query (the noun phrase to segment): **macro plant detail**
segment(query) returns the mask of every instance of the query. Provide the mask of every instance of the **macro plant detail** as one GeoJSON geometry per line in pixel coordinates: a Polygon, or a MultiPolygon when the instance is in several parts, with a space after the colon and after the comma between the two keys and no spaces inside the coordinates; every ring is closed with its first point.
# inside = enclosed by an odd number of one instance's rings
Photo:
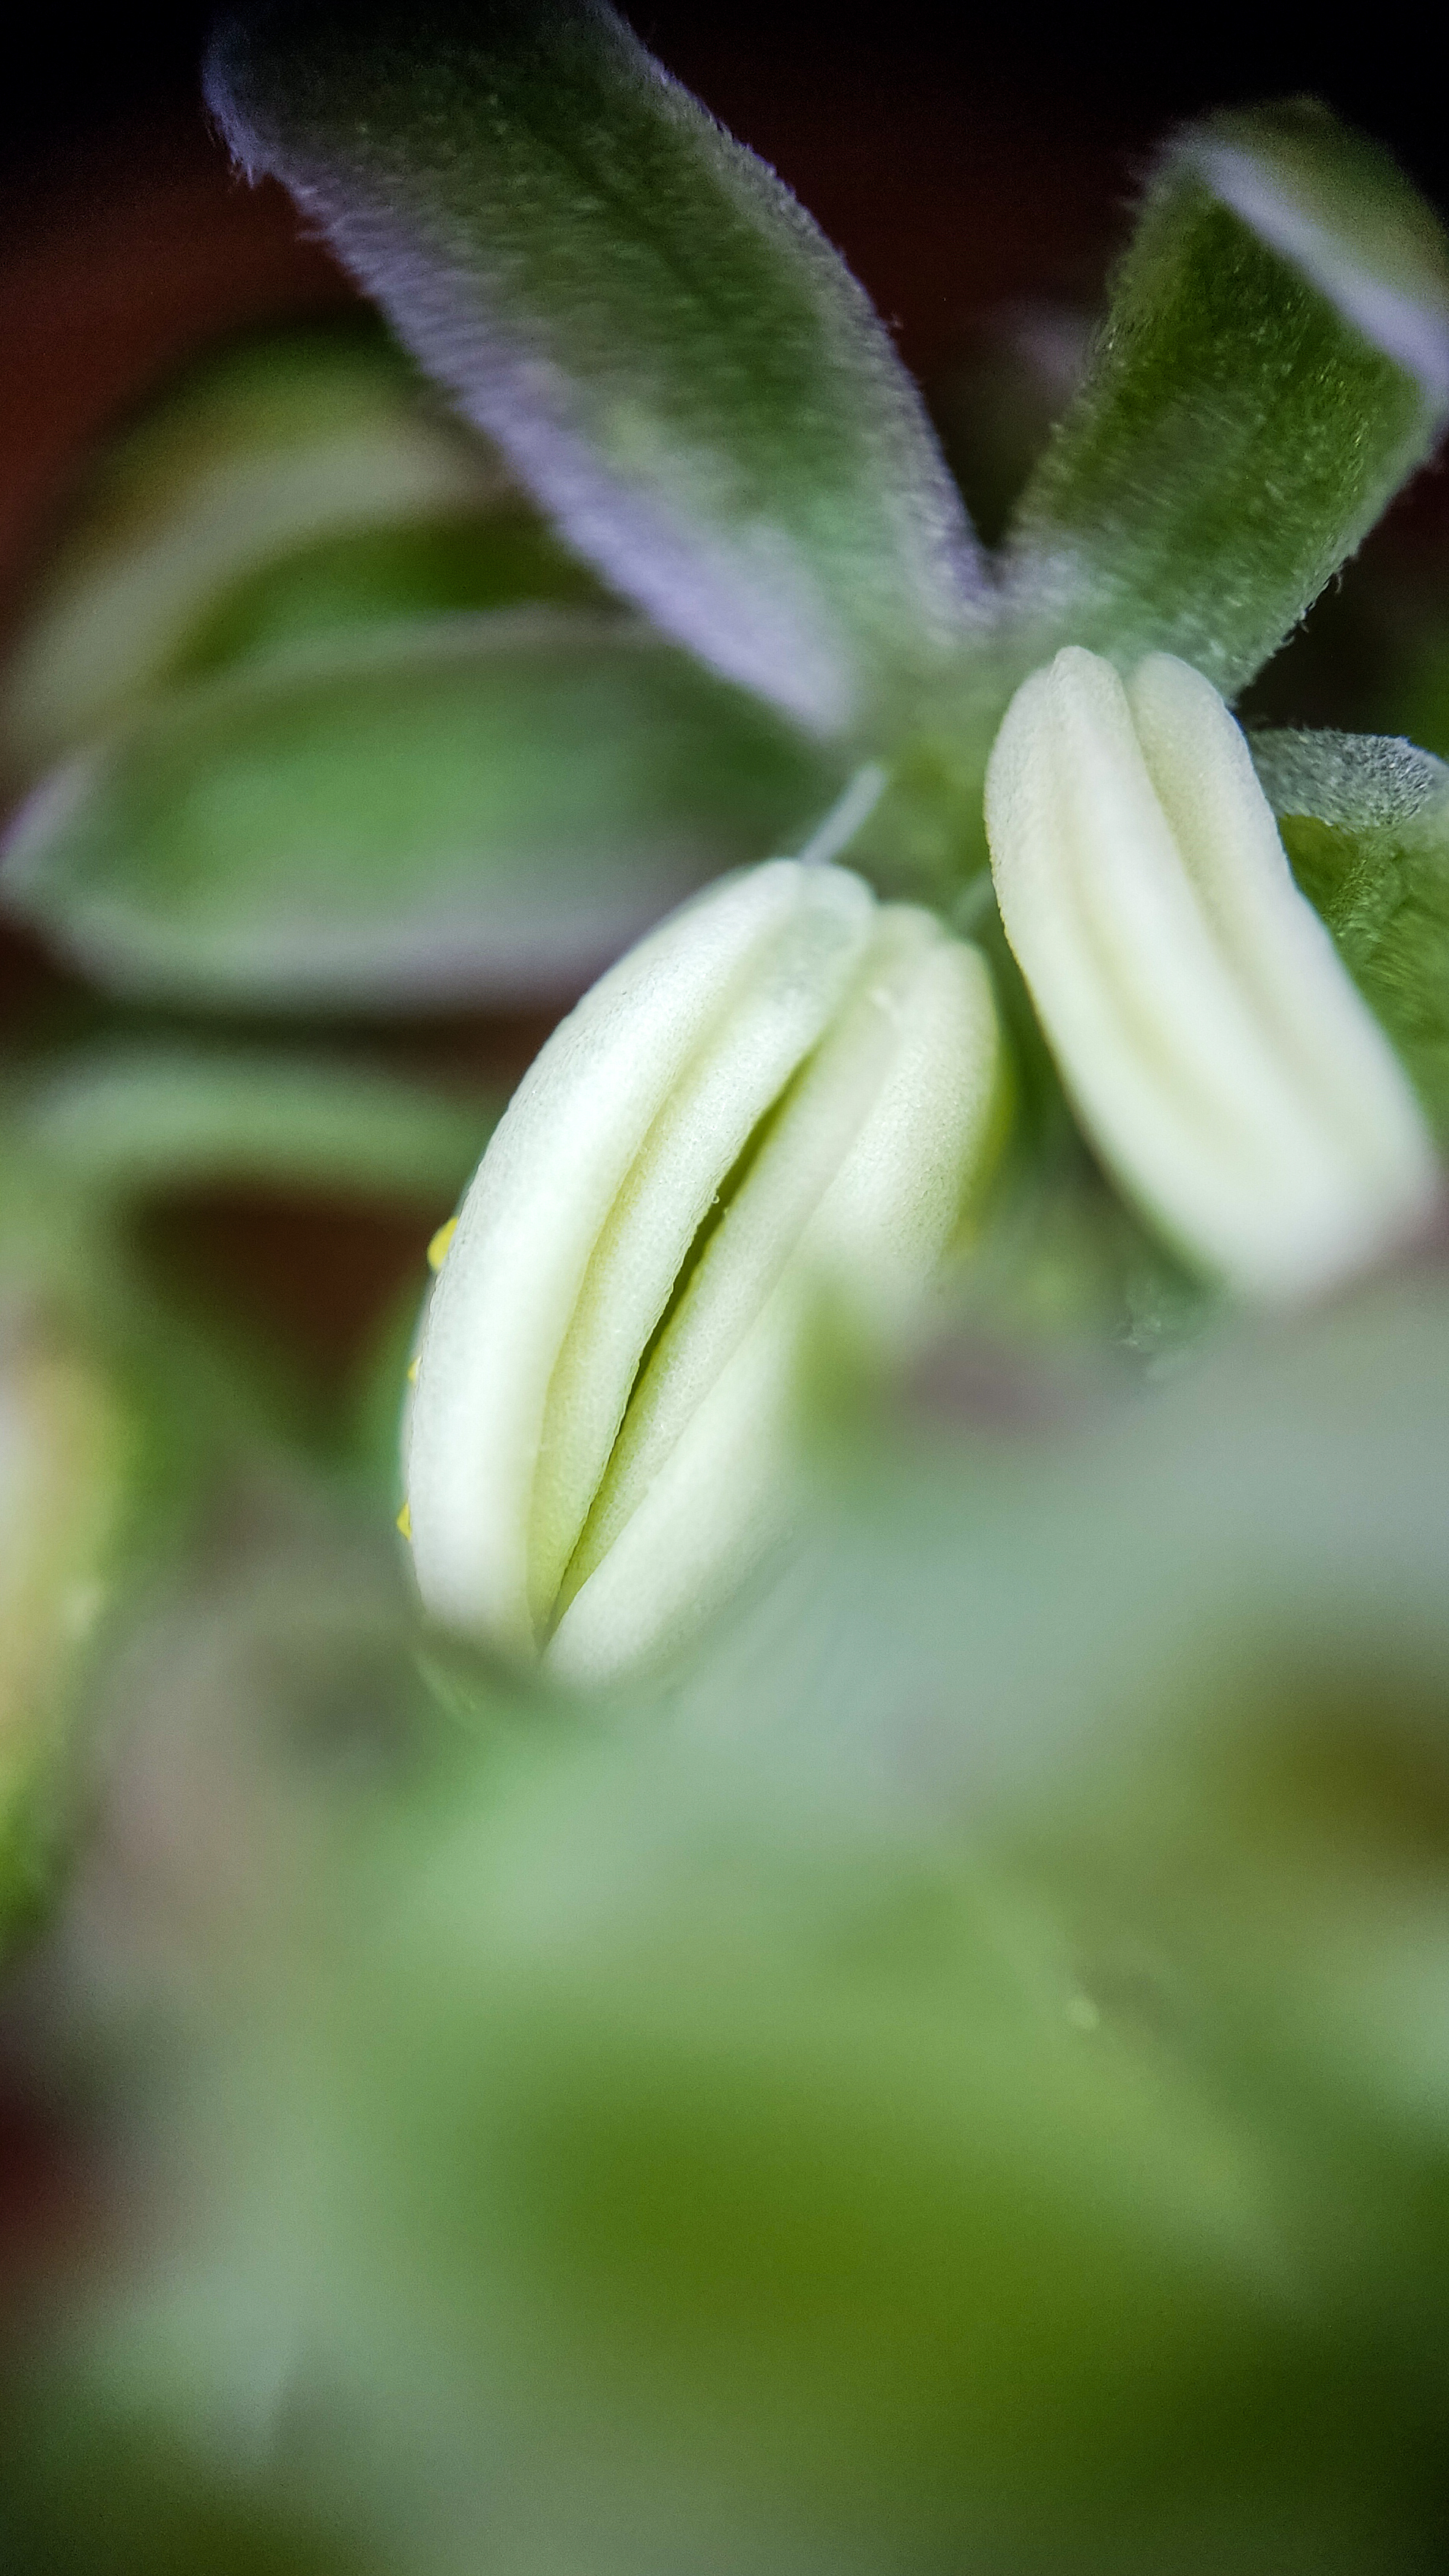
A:
{"type": "Polygon", "coordinates": [[[1150,655],[1123,682],[1102,658],[1069,647],[1016,694],[986,774],[986,822],[1005,927],[1086,1124],[1125,1183],[1187,1251],[1251,1294],[1299,1296],[1374,1258],[1428,1222],[1442,1184],[1428,1124],[1392,1048],[1355,989],[1316,913],[1296,888],[1246,743],[1208,681],[1172,655],[1150,655]]]}
{"type": "Polygon", "coordinates": [[[0,909],[52,962],[0,1068],[0,1941],[43,1924],[41,2094],[78,2101],[109,2231],[30,2343],[0,2315],[0,2525],[41,2568],[258,2565],[288,2576],[648,2576],[958,2569],[1413,2576],[1442,2544],[1449,2179],[1445,1140],[1449,1133],[1449,766],[1396,731],[1440,667],[1381,660],[1361,732],[1295,726],[1292,669],[1358,595],[1352,556],[1449,421],[1449,249],[1389,157],[1307,101],[1213,116],[1163,146],[1072,391],[985,546],[885,323],[809,214],[600,0],[247,0],[220,17],[205,74],[210,115],[244,174],[279,179],[375,310],[212,351],[122,426],[77,493],[0,678],[0,909]],[[190,1216],[231,1206],[230,1254],[277,1223],[292,1327],[266,1332],[188,1270],[190,1216]]]}
{"type": "Polygon", "coordinates": [[[935,1272],[981,1196],[1005,1112],[1001,1036],[985,960],[916,907],[877,904],[859,876],[812,858],[764,864],[698,899],[615,966],[551,1038],[515,1098],[464,1201],[428,1307],[405,1446],[409,1533],[424,1602],[437,1616],[528,1651],[542,1643],[551,1670],[601,1679],[714,1606],[722,1578],[766,1549],[790,1497],[789,1415],[805,1337],[823,1319],[878,1344],[909,1333],[935,1272]]]}
{"type": "Polygon", "coordinates": [[[13,1280],[0,1311],[0,1524],[7,1534],[6,1562],[0,1597],[0,1937],[6,1940],[49,1895],[58,1850],[68,1837],[75,1782],[56,1772],[52,1742],[69,1737],[82,1690],[82,1676],[122,1567],[136,1434],[124,1393],[40,1295],[17,1296],[13,1280]]]}
{"type": "MultiPolygon", "coordinates": [[[[1005,926],[1086,1126],[1138,1205],[1189,1263],[1259,1295],[1299,1295],[1375,1259],[1425,1222],[1438,1196],[1438,1161],[1407,1081],[1291,884],[1267,803],[1210,684],[1242,685],[1429,446],[1449,405],[1449,274],[1434,230],[1392,170],[1303,108],[1225,120],[1174,148],[1149,198],[1093,368],[1020,506],[998,579],[971,540],[910,387],[859,290],[784,190],[655,66],[612,10],[586,1],[560,9],[504,8],[479,36],[464,13],[348,51],[325,7],[238,18],[213,56],[212,101],[242,162],[281,175],[427,366],[502,447],[571,543],[693,650],[851,758],[879,762],[891,785],[854,855],[868,874],[928,847],[936,869],[917,890],[948,904],[981,867],[983,798],[1005,926]],[[1103,753],[1110,718],[1072,723],[1089,683],[1083,645],[1126,671],[1157,819],[1103,753]],[[1066,878],[1045,851],[1080,835],[1078,941],[1118,955],[1119,1014],[1091,1002],[1092,966],[1045,963],[1072,938],[1066,878]],[[1233,422],[1223,431],[1214,381],[1237,364],[1233,422]],[[1037,808],[1060,771],[1056,827],[1037,808]],[[1271,473],[1293,497],[1264,516],[1271,473]],[[1047,876],[1036,929],[1026,884],[1047,876]],[[1064,646],[1050,681],[1027,675],[1064,646]]],[[[495,1509],[514,1532],[551,1518],[548,1410],[533,1407],[528,1494],[470,1391],[478,1368],[530,1375],[524,1326],[503,1326],[482,1291],[473,1327],[490,1359],[469,1363],[462,1300],[471,1258],[441,1290],[411,1437],[428,1500],[409,1506],[425,1600],[516,1644],[557,1616],[560,1548],[526,1621],[462,1495],[496,1472],[495,1509]],[[445,1475],[447,1350],[460,1459],[445,1475]],[[453,1557],[466,1526],[479,1557],[471,1582],[453,1557]]],[[[569,1192],[567,1146],[538,1128],[538,1206],[569,1192]]],[[[668,1266],[642,1299],[633,1365],[679,1273],[668,1266]]],[[[553,1406],[567,1417],[574,1360],[564,1351],[553,1406]]],[[[605,1373],[610,1439],[628,1397],[605,1373]]],[[[698,1220],[685,1190],[676,1266],[698,1220]]]]}

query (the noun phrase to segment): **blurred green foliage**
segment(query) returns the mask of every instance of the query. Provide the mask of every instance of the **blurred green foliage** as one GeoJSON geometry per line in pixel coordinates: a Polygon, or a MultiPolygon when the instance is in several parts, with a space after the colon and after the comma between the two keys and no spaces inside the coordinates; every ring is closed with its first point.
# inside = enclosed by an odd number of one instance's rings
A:
{"type": "MultiPolygon", "coordinates": [[[[74,2473],[142,2426],[165,2427],[153,2514],[212,2479],[217,2512],[239,2481],[262,2534],[293,2522],[347,2537],[346,2566],[599,2565],[673,2566],[706,2529],[713,2565],[1417,2568],[1435,2542],[1445,2421],[1445,1818],[1445,1280],[1432,1271],[1298,1331],[1233,1346],[1171,1394],[1029,1439],[962,1417],[828,1435],[819,1513],[804,1555],[688,1668],[594,1724],[459,1677],[484,1743],[451,1751],[332,1860],[297,1927],[228,1971],[210,2028],[148,2079],[155,2168],[113,2266],[52,2343],[46,2401],[72,2429],[53,2513],[84,2528],[74,2473]]],[[[258,1847],[277,1903],[296,1835],[274,1819],[258,1847]]]]}
{"type": "MultiPolygon", "coordinates": [[[[1237,685],[1298,618],[1428,443],[1448,382],[1440,241],[1393,174],[1301,110],[1207,127],[1168,157],[1065,420],[1045,447],[1039,370],[989,366],[954,417],[1007,549],[1003,614],[884,332],[800,211],[596,7],[508,4],[469,52],[447,8],[373,22],[304,7],[287,87],[257,26],[227,39],[232,117],[370,266],[392,320],[510,452],[457,422],[376,327],[286,332],[214,354],[122,430],[57,533],[0,691],[5,767],[26,794],[0,873],[0,900],[62,963],[3,1036],[0,1139],[0,1940],[51,1923],[12,1987],[11,2053],[82,2161],[89,2201],[61,2265],[1,2268],[0,2560],[20,2576],[477,2576],[880,2576],[1417,2575],[1443,2556],[1449,2242],[1448,1287],[1437,1256],[1252,1333],[1146,1238],[1078,1138],[981,876],[980,767],[1020,669],[1071,639],[1130,656],[1164,642],[1237,685]],[[800,1537],[685,1657],[607,1698],[559,1702],[420,1629],[390,1519],[414,1293],[379,1286],[323,1400],[318,1357],[184,1289],[147,1224],[218,1194],[299,1263],[285,1211],[390,1211],[416,1274],[539,1030],[445,1016],[559,1002],[652,916],[719,870],[802,840],[864,747],[893,771],[851,862],[941,901],[990,954],[1018,1053],[1019,1115],[995,1219],[956,1286],[948,1330],[902,1389],[869,1384],[823,1328],[805,1408],[815,1483],[800,1537]]],[[[1295,870],[1436,1114],[1445,1110],[1449,881],[1440,767],[1415,751],[1280,726],[1254,743],[1295,870]]],[[[1319,625],[1371,637],[1348,716],[1449,753],[1439,558],[1405,587],[1366,559],[1319,625]]]]}

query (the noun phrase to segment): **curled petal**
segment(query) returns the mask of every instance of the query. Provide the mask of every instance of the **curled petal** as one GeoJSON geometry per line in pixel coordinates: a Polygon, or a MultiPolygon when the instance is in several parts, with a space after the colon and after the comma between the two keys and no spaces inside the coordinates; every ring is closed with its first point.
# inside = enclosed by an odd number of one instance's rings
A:
{"type": "Polygon", "coordinates": [[[1083,1122],[1125,1186],[1190,1257],[1247,1292],[1275,1299],[1310,1292],[1373,1257],[1421,1223],[1439,1190],[1439,1172],[1428,1130],[1393,1049],[1353,987],[1319,918],[1297,890],[1243,736],[1212,685],[1174,656],[1150,655],[1125,683],[1104,659],[1071,647],[1021,687],[1003,725],[987,776],[987,828],[1002,919],[1083,1122]]]}
{"type": "Polygon", "coordinates": [[[880,907],[861,878],[833,866],[778,860],[727,882],[664,925],[601,980],[550,1041],[508,1112],[464,1202],[428,1311],[409,1431],[408,1498],[418,1583],[433,1613],[580,1675],[599,1677],[689,1619],[778,1526],[802,1336],[823,1290],[875,1339],[901,1330],[959,1225],[999,1125],[1000,1037],[982,958],[911,907],[880,907]]]}

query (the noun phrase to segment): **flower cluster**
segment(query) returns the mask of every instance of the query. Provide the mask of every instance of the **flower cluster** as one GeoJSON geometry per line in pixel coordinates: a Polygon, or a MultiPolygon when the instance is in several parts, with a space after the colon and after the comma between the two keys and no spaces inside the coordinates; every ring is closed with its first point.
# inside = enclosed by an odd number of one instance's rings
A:
{"type": "MultiPolygon", "coordinates": [[[[778,1531],[791,1484],[790,1438],[812,1305],[831,1295],[878,1334],[900,1339],[980,1203],[1008,1110],[1001,1029],[985,959],[915,908],[876,905],[863,879],[837,867],[773,861],[698,900],[614,967],[556,1033],[518,1093],[467,1194],[427,1313],[406,1440],[407,1524],[424,1602],[435,1615],[581,1679],[606,1678],[689,1629],[778,1531]]],[[[1102,657],[1067,647],[1013,697],[986,771],[986,824],[1002,921],[1083,1124],[1128,1193],[1190,1261],[1248,1295],[1279,1301],[1323,1289],[1388,1252],[1425,1224],[1441,1186],[1436,1148],[1407,1078],[1292,874],[1244,738],[1211,683],[1174,656],[1148,656],[1124,681],[1102,657]]]]}

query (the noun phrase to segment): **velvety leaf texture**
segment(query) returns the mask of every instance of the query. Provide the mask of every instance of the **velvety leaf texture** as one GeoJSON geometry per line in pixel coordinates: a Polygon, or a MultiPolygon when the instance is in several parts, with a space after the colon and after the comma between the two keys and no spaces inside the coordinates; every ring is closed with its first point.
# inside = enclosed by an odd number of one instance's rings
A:
{"type": "Polygon", "coordinates": [[[1297,881],[1330,928],[1350,973],[1395,1043],[1440,1137],[1449,1137],[1449,766],[1405,741],[1380,737],[1286,731],[1261,733],[1253,739],[1254,763],[1276,813],[1297,881]]]}
{"type": "Polygon", "coordinates": [[[19,815],[0,872],[0,901],[106,986],[128,993],[238,1006],[402,1009],[479,998],[559,994],[591,974],[659,914],[720,869],[792,844],[836,792],[833,775],[783,722],[655,635],[606,619],[535,610],[437,621],[285,653],[175,693],[54,775],[19,815]]]}
{"type": "Polygon", "coordinates": [[[209,60],[208,99],[239,159],[283,179],[424,364],[499,443],[578,547],[654,617],[718,667],[826,732],[869,726],[894,686],[906,688],[976,617],[974,541],[922,408],[863,292],[786,188],[659,67],[602,0],[497,0],[471,9],[439,0],[410,12],[312,3],[243,9],[224,23],[209,60]]]}
{"type": "Polygon", "coordinates": [[[1182,138],[1148,195],[1087,380],[1026,491],[1011,542],[1011,585],[1032,661],[1065,638],[1110,654],[1124,665],[1159,647],[1190,661],[1231,697],[1273,652],[1430,448],[1449,408],[1449,262],[1437,223],[1388,161],[1310,102],[1219,120],[1182,138]]]}

